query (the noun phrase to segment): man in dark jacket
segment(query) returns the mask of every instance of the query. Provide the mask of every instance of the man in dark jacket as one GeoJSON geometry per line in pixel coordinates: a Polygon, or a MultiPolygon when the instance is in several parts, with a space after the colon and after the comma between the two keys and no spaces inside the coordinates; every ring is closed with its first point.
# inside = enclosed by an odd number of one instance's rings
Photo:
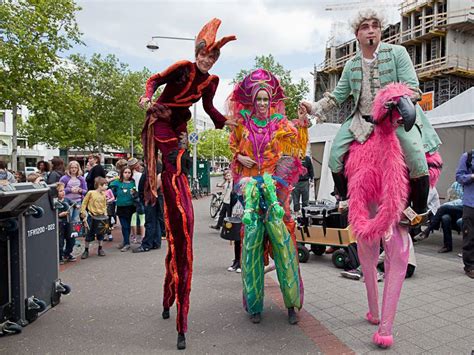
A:
{"type": "Polygon", "coordinates": [[[105,178],[106,174],[106,173],[103,167],[100,163],[100,156],[95,154],[90,154],[88,158],[88,161],[91,167],[90,171],[88,173],[86,179],[87,187],[88,191],[95,190],[95,186],[94,184],[95,178],[100,176],[101,177],[105,178]]]}
{"type": "MultiPolygon", "coordinates": [[[[161,192],[161,180],[162,164],[157,160],[156,170],[157,178],[158,196],[154,204],[145,204],[145,235],[142,241],[141,246],[133,250],[134,253],[146,252],[152,249],[161,249],[161,240],[162,232],[160,222],[160,217],[162,220],[163,208],[163,196],[161,192]]],[[[145,169],[138,184],[138,191],[140,199],[143,203],[145,200],[144,196],[145,184],[147,177],[147,169],[145,169]]]]}
{"type": "Polygon", "coordinates": [[[467,276],[474,279],[474,171],[473,167],[474,161],[473,155],[471,152],[465,153],[461,156],[456,173],[456,181],[462,185],[464,190],[463,199],[462,229],[463,237],[463,247],[462,252],[464,266],[464,270],[467,276]]]}
{"type": "Polygon", "coordinates": [[[314,177],[314,173],[312,164],[310,156],[305,156],[302,160],[302,165],[307,169],[307,173],[303,175],[300,175],[299,180],[295,185],[294,189],[292,192],[293,208],[294,212],[298,212],[300,209],[300,197],[302,200],[302,207],[308,206],[309,202],[309,194],[310,182],[312,182],[314,177]]]}

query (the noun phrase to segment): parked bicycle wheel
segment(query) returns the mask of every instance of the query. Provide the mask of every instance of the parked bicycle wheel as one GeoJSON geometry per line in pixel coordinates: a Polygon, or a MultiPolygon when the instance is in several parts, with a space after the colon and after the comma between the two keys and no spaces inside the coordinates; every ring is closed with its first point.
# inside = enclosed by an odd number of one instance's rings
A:
{"type": "Polygon", "coordinates": [[[223,201],[220,195],[214,194],[213,193],[210,204],[210,214],[211,218],[215,218],[219,212],[222,207],[223,201]]]}

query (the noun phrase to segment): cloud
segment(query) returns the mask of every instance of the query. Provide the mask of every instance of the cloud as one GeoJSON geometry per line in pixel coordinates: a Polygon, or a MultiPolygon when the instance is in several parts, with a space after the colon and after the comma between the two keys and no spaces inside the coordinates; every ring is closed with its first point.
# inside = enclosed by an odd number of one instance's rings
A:
{"type": "MultiPolygon", "coordinates": [[[[234,33],[239,39],[223,48],[227,57],[233,59],[241,59],[261,53],[271,53],[275,55],[287,53],[300,53],[318,50],[327,38],[330,28],[330,19],[307,6],[289,6],[275,2],[251,0],[243,1],[120,1],[103,0],[99,1],[83,0],[78,3],[84,9],[78,13],[78,21],[86,42],[90,40],[101,43],[108,47],[119,50],[127,54],[145,59],[156,58],[157,54],[150,52],[144,47],[153,35],[185,37],[193,38],[207,21],[213,17],[218,17],[223,21],[218,33],[219,37],[234,33]]],[[[193,43],[173,40],[159,40],[159,60],[175,60],[179,58],[188,58],[193,56],[193,43]]]]}

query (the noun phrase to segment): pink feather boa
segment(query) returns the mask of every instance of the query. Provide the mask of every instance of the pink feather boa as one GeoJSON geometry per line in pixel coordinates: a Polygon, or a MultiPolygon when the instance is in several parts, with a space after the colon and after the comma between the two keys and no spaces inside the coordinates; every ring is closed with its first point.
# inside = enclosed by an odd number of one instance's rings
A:
{"type": "Polygon", "coordinates": [[[400,220],[401,214],[406,205],[409,192],[408,172],[398,138],[395,131],[398,125],[394,124],[400,117],[397,111],[393,111],[392,121],[386,116],[388,109],[383,105],[390,100],[396,101],[403,95],[411,95],[412,91],[405,85],[400,83],[393,83],[380,90],[375,99],[372,114],[377,123],[374,128],[374,132],[364,144],[353,141],[345,166],[345,171],[348,178],[349,200],[349,221],[353,231],[358,239],[376,240],[390,232],[390,228],[400,220]]]}

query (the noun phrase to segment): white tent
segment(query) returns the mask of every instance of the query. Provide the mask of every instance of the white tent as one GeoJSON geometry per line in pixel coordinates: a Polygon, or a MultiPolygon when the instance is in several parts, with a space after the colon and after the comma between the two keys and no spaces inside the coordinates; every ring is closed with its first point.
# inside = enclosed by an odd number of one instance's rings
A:
{"type": "Polygon", "coordinates": [[[438,134],[442,142],[440,149],[440,153],[443,159],[443,172],[437,185],[437,187],[440,197],[446,197],[446,191],[455,179],[455,173],[461,154],[469,150],[474,149],[474,86],[436,108],[431,111],[427,112],[427,116],[438,134]]]}
{"type": "MultiPolygon", "coordinates": [[[[443,171],[437,186],[438,191],[441,198],[445,198],[447,189],[455,179],[455,173],[461,154],[469,150],[474,149],[474,86],[443,104],[428,112],[426,114],[439,136],[443,144],[440,146],[440,153],[443,159],[443,171]]],[[[323,199],[333,199],[330,194],[333,190],[333,181],[328,166],[329,154],[333,140],[340,126],[339,124],[324,123],[313,125],[309,131],[309,138],[311,145],[311,152],[315,174],[315,177],[319,179],[315,186],[315,192],[318,200],[323,199]]]]}
{"type": "Polygon", "coordinates": [[[330,171],[328,167],[329,155],[333,139],[341,125],[339,124],[324,123],[313,125],[309,130],[309,139],[311,146],[311,153],[315,178],[315,195],[317,196],[317,200],[329,199],[335,201],[334,197],[331,195],[334,185],[330,171]]]}

